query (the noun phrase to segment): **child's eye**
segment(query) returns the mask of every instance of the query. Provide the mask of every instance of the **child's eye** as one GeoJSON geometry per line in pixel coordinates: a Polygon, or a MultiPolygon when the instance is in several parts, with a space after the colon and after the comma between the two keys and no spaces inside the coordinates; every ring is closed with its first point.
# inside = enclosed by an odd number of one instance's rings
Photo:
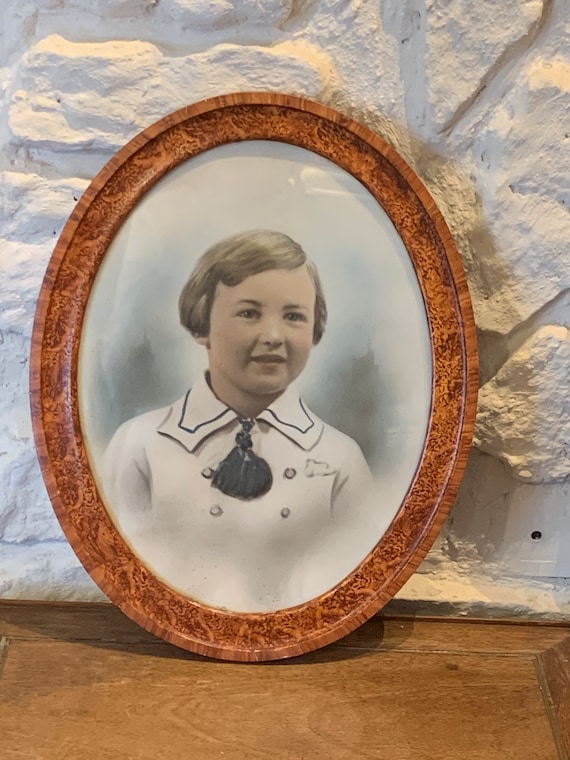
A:
{"type": "Polygon", "coordinates": [[[239,312],[238,311],[238,316],[242,317],[246,319],[254,319],[259,317],[260,315],[258,310],[254,309],[245,309],[239,312]]]}
{"type": "Polygon", "coordinates": [[[298,322],[307,322],[307,318],[305,314],[301,312],[289,312],[285,314],[285,319],[289,321],[298,322]]]}

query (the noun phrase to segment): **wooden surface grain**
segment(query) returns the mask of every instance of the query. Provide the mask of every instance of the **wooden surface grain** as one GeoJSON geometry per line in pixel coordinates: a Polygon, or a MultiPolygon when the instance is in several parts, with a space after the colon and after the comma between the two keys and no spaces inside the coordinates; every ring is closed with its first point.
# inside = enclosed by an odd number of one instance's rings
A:
{"type": "Polygon", "coordinates": [[[248,664],[220,662],[183,651],[145,633],[109,605],[26,605],[0,603],[0,635],[8,640],[0,680],[0,730],[2,759],[81,760],[213,759],[236,760],[352,760],[357,759],[396,760],[569,760],[568,691],[570,628],[558,626],[465,623],[374,618],[342,642],[285,662],[248,664]]]}
{"type": "Polygon", "coordinates": [[[570,754],[570,635],[556,646],[545,649],[541,654],[538,663],[539,670],[542,669],[544,674],[544,682],[547,689],[547,697],[550,701],[556,718],[553,725],[559,725],[560,735],[560,741],[570,754]]]}
{"type": "Polygon", "coordinates": [[[84,193],[64,229],[49,264],[39,298],[33,334],[30,384],[35,441],[47,489],[66,536],[83,564],[108,597],[139,624],[168,641],[202,654],[243,661],[271,660],[297,655],[330,643],[358,627],[387,603],[415,570],[436,537],[452,505],[466,462],[474,425],[478,377],[475,327],[462,263],[446,223],[420,179],[388,143],[362,125],[322,105],[291,96],[263,93],[240,93],[198,103],[171,114],[145,130],[115,155],[84,193]],[[267,614],[241,614],[210,608],[173,590],[158,579],[132,551],[110,517],[96,487],[82,435],[78,399],[78,368],[83,320],[91,288],[115,234],[135,206],[164,175],[187,160],[220,145],[248,140],[282,141],[311,151],[334,162],[364,185],[388,215],[405,246],[424,299],[431,340],[433,371],[431,414],[422,455],[407,494],[393,522],[372,551],[348,577],[331,590],[300,606],[267,614]]]}

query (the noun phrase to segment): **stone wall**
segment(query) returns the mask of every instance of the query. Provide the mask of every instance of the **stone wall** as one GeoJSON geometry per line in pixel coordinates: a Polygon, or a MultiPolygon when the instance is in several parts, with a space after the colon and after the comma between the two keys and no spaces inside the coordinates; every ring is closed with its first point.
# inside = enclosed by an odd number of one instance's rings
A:
{"type": "Polygon", "coordinates": [[[127,139],[170,111],[205,97],[239,90],[266,90],[307,96],[345,112],[385,136],[408,160],[436,198],[456,238],[467,269],[480,337],[482,383],[475,445],[459,499],[436,547],[400,594],[402,599],[453,603],[461,611],[494,609],[568,615],[570,609],[570,562],[564,558],[564,540],[570,541],[570,508],[567,496],[570,461],[569,379],[570,275],[570,3],[566,0],[352,0],[97,0],[3,0],[0,54],[0,124],[2,196],[0,227],[0,352],[0,592],[4,597],[98,599],[101,595],[76,561],[51,511],[35,458],[28,407],[27,373],[34,306],[47,261],[68,214],[93,175],[127,139]]]}

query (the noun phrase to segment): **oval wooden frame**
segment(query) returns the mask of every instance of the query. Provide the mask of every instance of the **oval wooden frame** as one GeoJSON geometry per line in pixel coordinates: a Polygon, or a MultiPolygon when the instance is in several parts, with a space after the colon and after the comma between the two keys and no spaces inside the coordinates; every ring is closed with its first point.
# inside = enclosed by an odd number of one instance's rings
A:
{"type": "Polygon", "coordinates": [[[39,299],[33,333],[31,365],[31,401],[36,447],[47,488],[65,535],[88,572],[109,598],[138,624],[173,644],[207,656],[244,661],[272,660],[298,655],[335,641],[362,624],[391,599],[417,567],[435,539],[453,503],[466,462],[474,426],[478,373],[475,328],[463,267],[449,231],[433,199],[413,171],[389,144],[365,127],[324,106],[297,97],[263,93],[241,93],[206,100],[174,112],[140,133],[114,156],[88,187],[66,224],[48,266],[39,299]],[[85,308],[97,271],[118,228],[145,193],[167,172],[197,154],[223,144],[253,139],[279,141],[305,148],[334,162],[361,182],[388,214],[405,244],[423,294],[431,335],[433,370],[432,409],[423,454],[403,504],[379,544],[346,579],[326,593],[300,606],[274,612],[245,614],[211,608],[183,596],[165,585],[134,555],[113,524],[97,492],[84,445],[78,408],[78,358],[85,308]]]}

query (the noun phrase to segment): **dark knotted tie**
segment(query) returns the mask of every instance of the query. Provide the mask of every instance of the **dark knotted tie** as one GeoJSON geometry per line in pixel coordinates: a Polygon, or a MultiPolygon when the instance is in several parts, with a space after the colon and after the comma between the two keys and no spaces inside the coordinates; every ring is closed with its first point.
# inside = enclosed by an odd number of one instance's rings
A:
{"type": "Polygon", "coordinates": [[[242,427],[235,436],[236,445],[230,452],[225,459],[220,462],[212,477],[212,486],[229,496],[244,500],[250,500],[263,495],[271,489],[273,480],[271,470],[267,462],[253,452],[250,432],[255,423],[250,419],[241,420],[242,427]]]}

